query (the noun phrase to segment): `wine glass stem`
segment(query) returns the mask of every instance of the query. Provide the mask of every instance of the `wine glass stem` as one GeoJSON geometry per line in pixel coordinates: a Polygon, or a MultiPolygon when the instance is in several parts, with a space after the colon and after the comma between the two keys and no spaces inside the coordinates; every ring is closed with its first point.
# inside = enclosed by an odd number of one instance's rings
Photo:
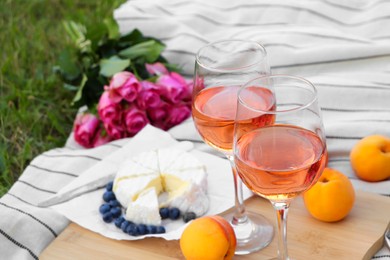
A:
{"type": "Polygon", "coordinates": [[[226,155],[231,165],[233,176],[234,183],[235,199],[235,211],[233,216],[232,223],[233,225],[237,225],[245,223],[247,221],[247,217],[245,213],[245,208],[243,196],[243,189],[242,191],[243,186],[242,182],[238,175],[235,165],[234,160],[234,156],[230,155],[226,155]]]}
{"type": "Polygon", "coordinates": [[[287,260],[289,259],[288,255],[287,244],[287,216],[290,203],[291,202],[272,202],[273,207],[274,207],[277,212],[278,232],[278,259],[281,260],[287,260]]]}

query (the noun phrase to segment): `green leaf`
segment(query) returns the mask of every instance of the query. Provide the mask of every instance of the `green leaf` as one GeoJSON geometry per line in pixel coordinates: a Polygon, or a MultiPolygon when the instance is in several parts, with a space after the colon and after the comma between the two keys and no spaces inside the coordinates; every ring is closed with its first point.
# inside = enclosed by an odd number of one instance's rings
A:
{"type": "Polygon", "coordinates": [[[102,59],[100,62],[100,71],[99,73],[104,76],[109,77],[113,76],[114,74],[122,71],[131,64],[129,59],[121,59],[117,56],[113,56],[109,59],[102,59]]]}
{"type": "Polygon", "coordinates": [[[163,44],[157,41],[153,40],[148,40],[125,49],[119,52],[119,55],[130,59],[140,58],[144,58],[146,62],[151,63],[157,60],[157,59],[165,47],[163,44]]]}
{"type": "Polygon", "coordinates": [[[76,43],[80,40],[78,39],[85,39],[86,29],[86,27],[81,24],[77,23],[73,21],[63,21],[63,25],[66,31],[73,42],[76,43]]]}
{"type": "Polygon", "coordinates": [[[144,38],[142,34],[138,29],[134,29],[134,30],[126,34],[121,36],[119,39],[118,45],[121,47],[128,47],[136,44],[148,40],[144,38]]]}
{"type": "Polygon", "coordinates": [[[108,40],[108,36],[109,32],[107,26],[102,22],[98,23],[92,24],[94,25],[87,28],[86,39],[90,40],[91,46],[91,51],[95,51],[108,40]]]}
{"type": "Polygon", "coordinates": [[[99,54],[100,59],[107,59],[113,56],[117,55],[118,51],[118,47],[115,45],[117,44],[116,40],[110,39],[108,39],[104,44],[100,45],[98,50],[97,51],[98,56],[99,54]]]}
{"type": "Polygon", "coordinates": [[[79,88],[79,86],[75,86],[70,84],[64,83],[63,87],[68,90],[73,91],[77,91],[79,88]]]}
{"type": "Polygon", "coordinates": [[[76,46],[77,47],[79,48],[81,52],[90,52],[91,50],[91,41],[86,37],[87,31],[86,27],[84,25],[77,23],[73,21],[64,21],[63,24],[66,31],[76,46]]]}
{"type": "Polygon", "coordinates": [[[110,16],[103,21],[107,28],[108,32],[109,39],[118,39],[120,36],[119,27],[117,23],[112,16],[110,16]]]}
{"type": "Polygon", "coordinates": [[[81,72],[77,64],[77,60],[76,55],[73,55],[72,51],[69,49],[65,49],[60,53],[59,58],[59,60],[58,60],[61,73],[65,80],[71,81],[74,80],[79,76],[81,72]]]}
{"type": "Polygon", "coordinates": [[[82,97],[83,87],[84,89],[85,84],[88,79],[86,75],[84,73],[82,79],[82,80],[80,84],[77,92],[72,101],[71,105],[73,105],[81,99],[82,97]]]}
{"type": "Polygon", "coordinates": [[[182,71],[182,68],[178,67],[178,65],[176,64],[164,63],[164,64],[169,71],[173,71],[179,73],[183,72],[182,71]]]}

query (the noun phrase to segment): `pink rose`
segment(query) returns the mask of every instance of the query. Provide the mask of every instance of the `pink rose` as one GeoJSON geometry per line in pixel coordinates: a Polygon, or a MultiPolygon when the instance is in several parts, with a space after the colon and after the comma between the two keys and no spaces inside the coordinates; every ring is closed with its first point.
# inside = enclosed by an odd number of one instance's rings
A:
{"type": "Polygon", "coordinates": [[[93,147],[93,143],[97,130],[98,132],[99,126],[99,119],[95,116],[91,114],[87,113],[83,113],[85,114],[81,114],[77,115],[74,124],[74,137],[77,142],[78,143],[83,146],[87,148],[89,148],[93,147]]]}
{"type": "Polygon", "coordinates": [[[191,90],[192,92],[191,84],[187,83],[185,79],[179,74],[175,72],[171,72],[171,73],[165,75],[161,75],[158,79],[156,83],[166,90],[161,94],[167,101],[171,103],[176,104],[182,100],[184,99],[186,100],[191,99],[191,90]]]}
{"type": "Polygon", "coordinates": [[[141,81],[142,89],[139,93],[137,100],[137,104],[140,109],[142,109],[153,108],[159,106],[161,102],[160,96],[158,92],[159,87],[154,84],[154,83],[147,81],[141,81]]]}
{"type": "Polygon", "coordinates": [[[124,113],[124,121],[126,128],[127,132],[131,138],[131,136],[133,136],[141,130],[145,125],[149,123],[149,121],[147,117],[145,112],[139,109],[134,105],[129,107],[128,107],[124,113]]]}
{"type": "Polygon", "coordinates": [[[97,132],[93,141],[93,147],[97,147],[101,145],[105,144],[113,140],[113,138],[107,134],[107,133],[104,128],[99,128],[99,130],[97,132]]]}
{"type": "Polygon", "coordinates": [[[115,140],[120,139],[125,137],[126,135],[125,128],[124,130],[123,126],[115,124],[112,122],[107,122],[109,123],[104,123],[104,126],[107,133],[112,139],[113,140],[115,140]]]}
{"type": "Polygon", "coordinates": [[[147,109],[147,113],[148,117],[149,118],[152,125],[164,130],[167,130],[168,128],[165,123],[166,120],[168,116],[169,110],[171,106],[171,105],[163,101],[162,100],[160,104],[158,107],[152,108],[147,109]]]}
{"type": "Polygon", "coordinates": [[[169,74],[169,72],[165,66],[165,65],[159,62],[155,62],[157,63],[150,64],[146,64],[146,69],[150,75],[156,75],[169,74]]]}
{"type": "Polygon", "coordinates": [[[191,115],[191,111],[189,107],[187,105],[183,104],[176,106],[171,106],[168,111],[168,117],[165,123],[165,125],[168,129],[174,126],[179,124],[186,119],[191,115]]]}
{"type": "Polygon", "coordinates": [[[125,71],[117,73],[116,73],[111,80],[109,88],[110,96],[110,97],[113,101],[113,102],[117,103],[124,99],[130,102],[134,101],[137,97],[138,93],[141,89],[141,86],[139,82],[135,76],[132,73],[125,71]]]}
{"type": "Polygon", "coordinates": [[[98,105],[98,113],[101,119],[105,124],[109,123],[114,122],[119,125],[121,118],[121,106],[110,98],[109,93],[110,92],[106,91],[101,95],[98,105]]]}
{"type": "Polygon", "coordinates": [[[147,113],[152,122],[165,121],[168,115],[168,106],[165,104],[167,103],[161,103],[160,107],[150,108],[147,110],[147,113]]]}

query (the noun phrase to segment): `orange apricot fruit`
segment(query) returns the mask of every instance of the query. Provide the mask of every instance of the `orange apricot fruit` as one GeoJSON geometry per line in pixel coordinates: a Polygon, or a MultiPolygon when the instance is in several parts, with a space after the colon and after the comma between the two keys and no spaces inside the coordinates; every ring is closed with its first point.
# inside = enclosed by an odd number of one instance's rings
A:
{"type": "Polygon", "coordinates": [[[343,173],[331,168],[325,168],[317,183],[313,185],[310,189],[303,194],[304,202],[306,208],[313,217],[319,220],[327,222],[334,222],[339,221],[346,217],[353,207],[355,200],[355,192],[351,182],[343,173]]]}
{"type": "Polygon", "coordinates": [[[370,135],[360,140],[355,144],[350,153],[350,159],[351,165],[356,175],[361,179],[366,181],[373,182],[382,181],[390,178],[390,138],[380,135],[370,135]]]}
{"type": "Polygon", "coordinates": [[[233,258],[236,246],[236,237],[233,229],[227,220],[219,216],[204,216],[190,222],[183,232],[180,241],[180,247],[184,257],[188,260],[202,259],[205,260],[228,260],[233,258]]]}

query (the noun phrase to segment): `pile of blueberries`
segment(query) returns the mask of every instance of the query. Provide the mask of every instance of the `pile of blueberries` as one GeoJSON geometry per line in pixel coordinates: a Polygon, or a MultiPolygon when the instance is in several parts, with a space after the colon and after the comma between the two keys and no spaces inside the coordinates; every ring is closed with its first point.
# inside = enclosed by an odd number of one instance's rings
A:
{"type": "MultiPolygon", "coordinates": [[[[130,221],[125,220],[122,214],[122,208],[119,202],[116,198],[114,192],[112,191],[113,185],[112,181],[106,185],[106,189],[103,196],[104,203],[99,207],[99,211],[102,215],[103,221],[107,223],[110,223],[114,221],[115,226],[121,229],[123,232],[133,236],[137,236],[149,234],[158,234],[165,233],[166,231],[164,226],[160,226],[140,224],[136,224],[130,221]]],[[[180,210],[177,208],[160,208],[160,215],[162,219],[167,219],[176,220],[180,218],[181,214],[180,210]]],[[[189,221],[196,218],[195,213],[191,212],[185,212],[182,217],[185,222],[189,221]]]]}

